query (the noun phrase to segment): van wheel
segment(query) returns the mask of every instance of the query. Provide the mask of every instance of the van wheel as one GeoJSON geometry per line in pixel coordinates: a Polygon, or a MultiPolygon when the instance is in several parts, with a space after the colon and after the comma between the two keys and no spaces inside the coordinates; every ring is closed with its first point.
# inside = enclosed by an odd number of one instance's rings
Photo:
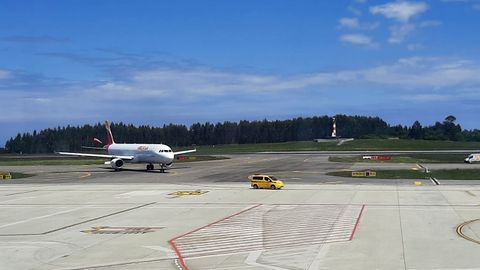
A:
{"type": "Polygon", "coordinates": [[[258,189],[258,185],[254,184],[253,187],[254,189],[258,189]]]}
{"type": "Polygon", "coordinates": [[[272,190],[276,189],[275,185],[271,185],[270,187],[272,190]]]}

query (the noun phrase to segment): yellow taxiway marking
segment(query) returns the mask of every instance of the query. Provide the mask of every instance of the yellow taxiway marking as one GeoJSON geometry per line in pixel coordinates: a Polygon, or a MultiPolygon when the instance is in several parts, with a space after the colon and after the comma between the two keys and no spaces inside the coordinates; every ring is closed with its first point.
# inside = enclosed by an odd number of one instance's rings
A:
{"type": "Polygon", "coordinates": [[[181,173],[179,173],[175,171],[171,171],[173,172],[169,172],[169,176],[176,176],[180,174],[181,173]]]}
{"type": "Polygon", "coordinates": [[[461,237],[467,240],[475,243],[480,244],[480,240],[475,239],[468,236],[464,234],[463,229],[466,226],[472,223],[476,222],[480,222],[480,219],[475,219],[463,223],[458,226],[456,230],[457,234],[461,237]]]}
{"type": "Polygon", "coordinates": [[[89,172],[88,172],[83,175],[78,178],[83,178],[90,177],[92,174],[89,172]]]}
{"type": "Polygon", "coordinates": [[[168,194],[169,195],[179,196],[190,195],[201,195],[206,193],[209,191],[205,191],[198,190],[194,191],[178,191],[168,194]]]}

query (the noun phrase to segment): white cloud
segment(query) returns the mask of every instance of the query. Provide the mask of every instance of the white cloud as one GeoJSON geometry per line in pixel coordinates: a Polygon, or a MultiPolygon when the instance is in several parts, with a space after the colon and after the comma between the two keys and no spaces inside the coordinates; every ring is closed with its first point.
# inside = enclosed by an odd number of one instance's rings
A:
{"type": "Polygon", "coordinates": [[[413,31],[415,30],[415,26],[416,25],[407,23],[408,24],[395,25],[390,28],[391,33],[388,41],[391,43],[399,43],[403,42],[406,37],[413,31]]]}
{"type": "MultiPolygon", "coordinates": [[[[19,121],[34,121],[84,119],[105,119],[122,120],[135,115],[149,115],[163,119],[168,116],[176,122],[181,117],[198,119],[196,115],[200,111],[204,112],[204,119],[212,118],[220,109],[225,113],[242,117],[235,108],[248,109],[253,101],[270,102],[272,97],[278,102],[288,99],[297,112],[302,111],[303,105],[322,102],[325,96],[346,98],[349,103],[358,99],[359,106],[368,102],[385,102],[389,99],[397,101],[403,97],[417,102],[442,101],[452,98],[460,103],[480,100],[480,63],[463,59],[411,57],[400,59],[393,63],[355,69],[347,69],[291,75],[248,73],[204,68],[189,68],[167,67],[138,71],[126,75],[120,80],[113,79],[91,86],[91,82],[78,83],[57,89],[28,87],[28,90],[17,90],[13,82],[11,89],[3,88],[0,92],[0,100],[9,100],[3,108],[6,113],[0,116],[0,122],[19,121]],[[162,111],[157,111],[160,106],[162,111]]],[[[255,110],[256,115],[262,112],[255,110]]],[[[336,107],[342,104],[334,103],[336,107]]]]}
{"type": "Polygon", "coordinates": [[[395,21],[394,25],[390,26],[390,34],[388,42],[396,44],[401,43],[406,39],[408,35],[418,28],[432,27],[441,25],[441,21],[425,21],[415,24],[410,22],[411,18],[423,13],[428,9],[428,5],[426,3],[422,2],[396,1],[398,2],[391,2],[386,4],[370,7],[370,12],[375,15],[379,14],[395,21]]]}
{"type": "Polygon", "coordinates": [[[365,46],[374,47],[378,45],[368,36],[363,34],[346,34],[341,36],[340,35],[340,40],[344,42],[353,44],[357,45],[361,45],[365,46]]]}
{"type": "Polygon", "coordinates": [[[407,1],[403,2],[393,2],[381,5],[375,6],[370,7],[370,12],[375,15],[380,14],[390,19],[393,19],[403,23],[405,23],[409,21],[411,17],[413,17],[424,12],[428,9],[428,5],[423,2],[410,2],[407,1]]]}
{"type": "Polygon", "coordinates": [[[358,28],[359,26],[359,22],[357,18],[340,18],[338,22],[341,27],[350,28],[358,28]]]}
{"type": "Polygon", "coordinates": [[[6,70],[4,70],[0,69],[0,80],[5,79],[9,79],[13,77],[12,73],[10,71],[6,70]]]}
{"type": "Polygon", "coordinates": [[[410,23],[406,23],[396,24],[390,27],[390,36],[388,40],[389,43],[393,43],[395,44],[402,43],[407,37],[409,35],[418,28],[436,27],[437,26],[441,25],[441,22],[437,21],[424,21],[416,24],[410,23]]]}
{"type": "Polygon", "coordinates": [[[378,22],[370,23],[360,22],[358,18],[351,18],[343,17],[338,20],[339,27],[342,28],[354,29],[365,30],[372,30],[378,28],[379,24],[378,22]]]}
{"type": "Polygon", "coordinates": [[[432,90],[458,86],[465,86],[480,85],[480,79],[477,75],[480,71],[480,65],[461,59],[425,58],[417,57],[400,59],[396,64],[380,66],[362,71],[361,74],[364,80],[372,83],[395,86],[407,89],[430,89],[432,90]]]}
{"type": "MultiPolygon", "coordinates": [[[[285,76],[270,74],[255,74],[228,72],[202,68],[186,70],[180,69],[159,69],[147,71],[140,71],[131,75],[127,81],[110,81],[89,89],[87,96],[103,99],[146,99],[161,97],[180,97],[191,100],[208,97],[243,96],[252,96],[265,94],[297,91],[304,89],[327,89],[338,86],[349,86],[362,84],[384,86],[388,89],[418,89],[428,92],[437,89],[445,89],[458,86],[465,87],[480,86],[480,64],[462,59],[410,57],[400,59],[391,65],[379,65],[374,67],[354,70],[344,70],[285,76]]],[[[367,41],[353,39],[362,44],[367,41]]]]}

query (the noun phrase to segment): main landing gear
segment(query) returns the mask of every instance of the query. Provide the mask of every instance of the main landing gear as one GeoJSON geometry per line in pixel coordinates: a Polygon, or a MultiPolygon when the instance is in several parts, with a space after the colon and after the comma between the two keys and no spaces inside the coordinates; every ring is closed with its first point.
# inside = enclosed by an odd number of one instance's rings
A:
{"type": "MultiPolygon", "coordinates": [[[[166,168],[168,167],[163,164],[160,164],[161,168],[160,166],[160,171],[161,173],[165,173],[166,168]]],[[[147,164],[146,169],[148,171],[154,170],[154,165],[150,163],[151,164],[147,164]]]]}

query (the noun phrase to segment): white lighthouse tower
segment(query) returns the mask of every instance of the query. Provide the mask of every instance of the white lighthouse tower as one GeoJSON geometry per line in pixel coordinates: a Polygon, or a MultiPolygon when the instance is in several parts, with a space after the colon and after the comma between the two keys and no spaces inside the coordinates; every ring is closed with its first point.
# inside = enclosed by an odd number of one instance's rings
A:
{"type": "Polygon", "coordinates": [[[337,137],[336,126],[336,120],[334,116],[333,119],[333,128],[331,136],[332,138],[336,138],[337,137]]]}

